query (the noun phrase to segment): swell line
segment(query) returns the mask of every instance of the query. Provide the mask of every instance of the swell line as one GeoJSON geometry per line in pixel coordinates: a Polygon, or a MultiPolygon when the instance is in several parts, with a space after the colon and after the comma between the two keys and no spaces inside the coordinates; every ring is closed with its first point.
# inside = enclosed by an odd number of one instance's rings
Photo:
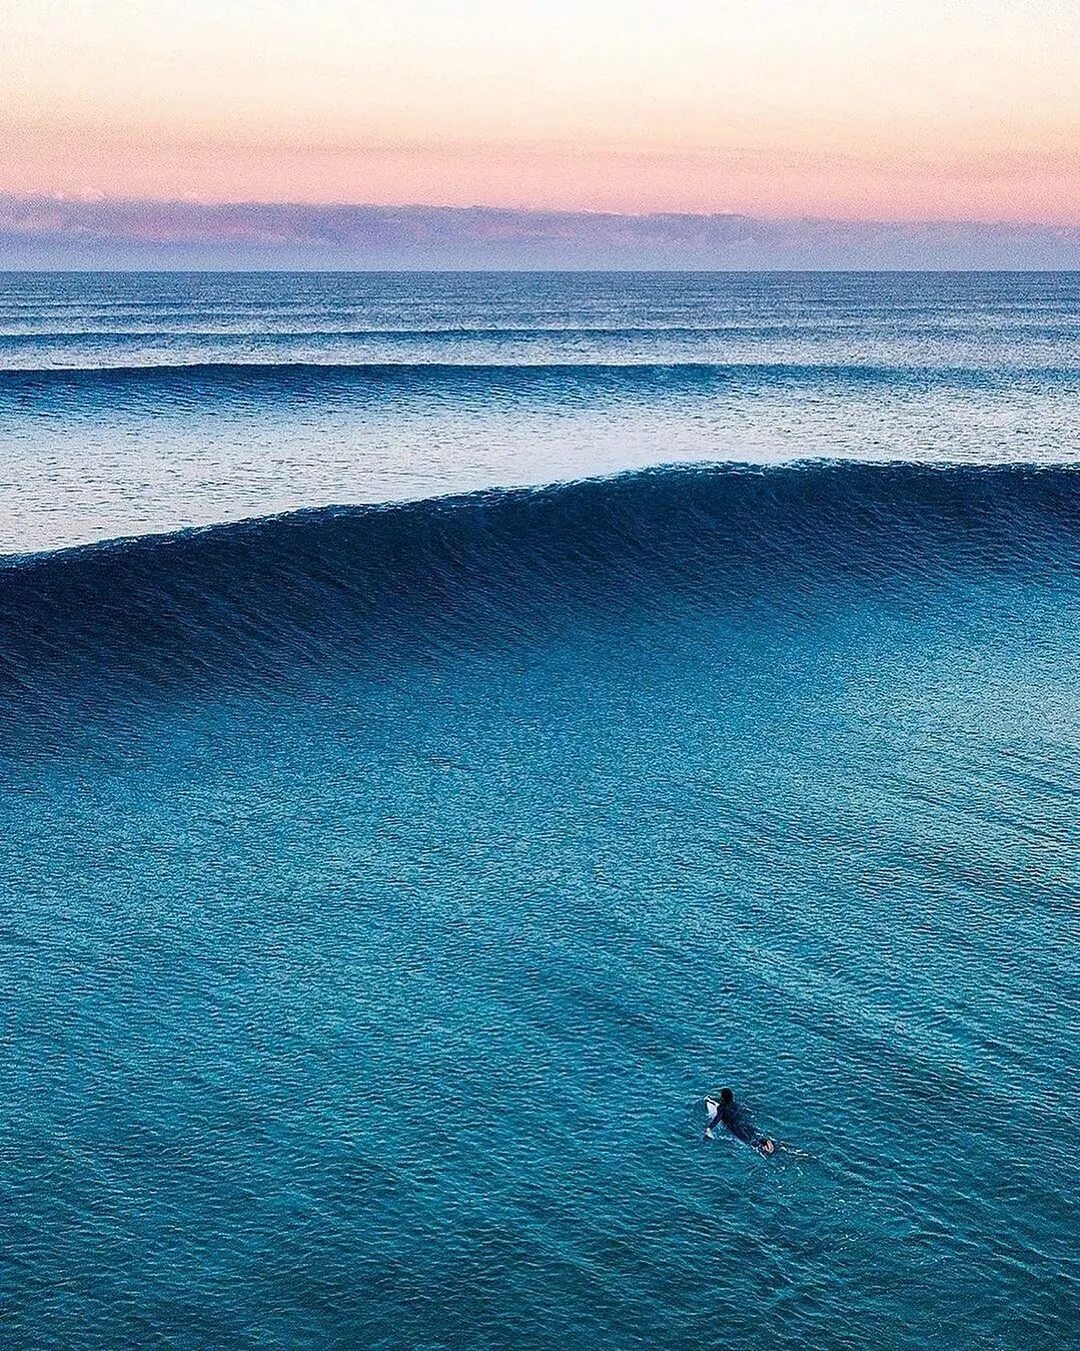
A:
{"type": "Polygon", "coordinates": [[[326,382],[338,385],[421,382],[548,382],[559,380],[637,383],[675,383],[690,388],[743,380],[782,382],[821,381],[899,385],[910,384],[961,384],[976,387],[997,387],[1010,380],[1028,378],[1042,382],[1071,382],[1080,380],[1080,366],[942,366],[857,363],[743,362],[615,362],[607,361],[493,362],[391,361],[347,363],[327,361],[250,361],[167,362],[133,365],[72,365],[0,369],[0,394],[39,390],[147,383],[197,382],[206,385],[236,386],[244,383],[287,386],[326,382]]]}

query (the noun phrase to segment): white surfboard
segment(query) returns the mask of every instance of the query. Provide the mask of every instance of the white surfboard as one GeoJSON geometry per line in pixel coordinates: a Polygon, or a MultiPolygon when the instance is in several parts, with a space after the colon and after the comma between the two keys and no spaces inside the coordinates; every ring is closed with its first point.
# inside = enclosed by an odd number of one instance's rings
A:
{"type": "MultiPolygon", "coordinates": [[[[711,1121],[719,1108],[718,1101],[707,1096],[704,1101],[708,1114],[708,1119],[711,1121]]],[[[705,1137],[711,1140],[714,1138],[714,1133],[707,1125],[705,1129],[705,1137]]]]}

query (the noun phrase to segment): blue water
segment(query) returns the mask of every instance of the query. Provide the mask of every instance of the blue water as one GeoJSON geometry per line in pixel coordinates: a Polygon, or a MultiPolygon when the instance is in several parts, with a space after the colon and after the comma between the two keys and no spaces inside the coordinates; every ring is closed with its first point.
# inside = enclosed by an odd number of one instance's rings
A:
{"type": "Polygon", "coordinates": [[[1078,1325],[1076,1048],[1080,1041],[1080,447],[1077,277],[65,277],[0,279],[0,813],[0,1013],[0,1343],[17,1347],[515,1346],[1059,1347],[1075,1343],[1078,1325]],[[703,1096],[727,1082],[783,1149],[769,1161],[725,1137],[705,1143],[703,1096]],[[394,332],[400,355],[326,338],[333,327],[394,332]]]}

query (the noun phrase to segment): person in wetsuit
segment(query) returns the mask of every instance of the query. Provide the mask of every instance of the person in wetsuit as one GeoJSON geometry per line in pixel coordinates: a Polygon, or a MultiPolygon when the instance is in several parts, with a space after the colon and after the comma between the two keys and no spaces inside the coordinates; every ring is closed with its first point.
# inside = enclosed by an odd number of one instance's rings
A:
{"type": "Polygon", "coordinates": [[[733,1091],[728,1086],[721,1090],[716,1112],[706,1127],[706,1136],[711,1139],[712,1131],[721,1124],[737,1138],[764,1155],[770,1155],[775,1152],[776,1146],[774,1141],[757,1130],[740,1105],[735,1102],[733,1091]]]}

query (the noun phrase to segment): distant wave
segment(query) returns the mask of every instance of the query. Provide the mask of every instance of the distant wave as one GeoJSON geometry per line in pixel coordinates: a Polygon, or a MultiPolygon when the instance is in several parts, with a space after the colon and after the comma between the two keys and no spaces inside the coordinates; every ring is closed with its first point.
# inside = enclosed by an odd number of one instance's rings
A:
{"type": "Polygon", "coordinates": [[[878,602],[961,576],[1030,573],[1073,584],[1080,579],[1080,469],[1020,467],[925,467],[830,462],[764,469],[736,466],[668,468],[535,490],[499,491],[392,506],[325,509],[9,560],[0,567],[0,721],[10,732],[27,718],[69,719],[71,700],[121,699],[125,691],[239,682],[272,686],[329,660],[382,664],[455,644],[473,649],[524,641],[567,624],[642,622],[675,608],[721,607],[734,612],[765,604],[797,614],[859,594],[878,602]]]}
{"type": "Polygon", "coordinates": [[[1050,382],[1080,382],[1080,366],[983,368],[959,366],[761,362],[714,363],[699,361],[658,362],[566,361],[534,362],[394,362],[348,363],[295,361],[251,361],[154,363],[142,365],[64,365],[0,370],[0,401],[68,391],[166,390],[187,387],[227,393],[241,389],[268,395],[396,385],[402,387],[436,383],[443,385],[547,385],[560,382],[674,388],[699,391],[735,382],[872,384],[892,386],[944,384],[986,389],[1027,377],[1043,386],[1050,382]]]}
{"type": "MultiPolygon", "coordinates": [[[[641,324],[467,325],[447,324],[423,327],[348,324],[346,315],[338,325],[326,314],[312,315],[310,324],[304,324],[305,315],[293,313],[230,313],[215,309],[212,316],[198,312],[179,317],[139,312],[119,316],[115,308],[97,315],[80,313],[61,325],[59,317],[36,311],[34,320],[5,314],[0,306],[0,340],[13,346],[60,342],[75,345],[136,339],[258,339],[265,342],[315,340],[354,340],[375,339],[408,343],[417,340],[511,340],[521,342],[550,339],[749,338],[758,341],[782,338],[827,341],[845,330],[824,320],[811,330],[791,320],[771,324],[751,321],[704,324],[641,324]],[[289,321],[290,327],[273,328],[273,320],[289,321]],[[94,321],[112,322],[109,328],[94,321]]],[[[1056,333],[1045,317],[1037,322],[1013,320],[994,327],[992,334],[998,340],[1046,339],[1056,333]]],[[[905,338],[940,339],[940,324],[913,321],[905,326],[905,338]]],[[[1065,320],[1059,327],[1067,337],[1078,325],[1065,320]]]]}
{"type": "MultiPolygon", "coordinates": [[[[78,344],[152,338],[162,340],[187,339],[258,339],[264,342],[338,339],[352,340],[373,338],[406,342],[435,339],[518,340],[561,338],[721,337],[750,335],[756,339],[799,335],[799,328],[791,323],[771,325],[756,323],[693,326],[685,325],[594,326],[586,325],[525,326],[440,326],[424,328],[398,327],[338,327],[322,325],[278,329],[267,326],[267,316],[260,314],[249,327],[187,327],[154,325],[154,316],[132,315],[130,326],[108,328],[40,327],[4,332],[0,318],[0,341],[14,345],[35,345],[45,342],[78,344]]],[[[1045,334],[1045,325],[1028,325],[1032,335],[1045,334]]],[[[935,331],[927,324],[924,329],[928,336],[935,331]]],[[[237,323],[251,316],[236,315],[237,323]]],[[[298,315],[283,316],[296,323],[298,315]]],[[[1008,333],[1016,331],[1011,324],[1008,333]]]]}

